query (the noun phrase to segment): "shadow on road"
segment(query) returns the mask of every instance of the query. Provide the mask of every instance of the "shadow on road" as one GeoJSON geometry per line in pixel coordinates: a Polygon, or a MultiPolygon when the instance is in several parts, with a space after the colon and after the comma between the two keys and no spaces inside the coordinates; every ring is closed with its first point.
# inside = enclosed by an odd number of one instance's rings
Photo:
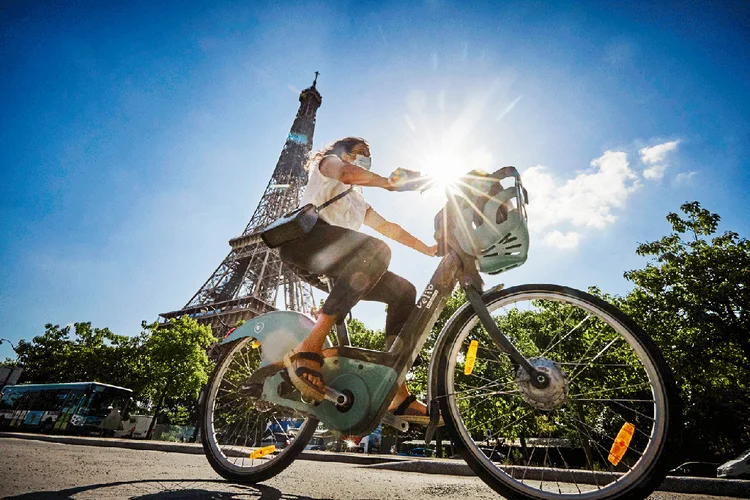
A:
{"type": "Polygon", "coordinates": [[[146,479],[142,480],[112,482],[81,486],[55,491],[46,491],[32,492],[6,497],[6,499],[23,500],[64,499],[72,499],[79,495],[86,497],[128,498],[135,500],[168,499],[234,499],[238,498],[247,499],[272,500],[317,500],[312,497],[284,494],[278,489],[263,485],[242,485],[234,484],[221,480],[168,480],[146,479]]]}

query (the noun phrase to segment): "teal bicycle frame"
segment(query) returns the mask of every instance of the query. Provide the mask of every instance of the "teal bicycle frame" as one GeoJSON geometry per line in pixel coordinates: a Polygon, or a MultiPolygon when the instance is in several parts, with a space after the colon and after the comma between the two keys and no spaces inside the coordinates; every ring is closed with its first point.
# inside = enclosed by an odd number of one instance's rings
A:
{"type": "MultiPolygon", "coordinates": [[[[389,405],[427,338],[455,285],[462,270],[461,259],[455,252],[450,251],[443,258],[429,283],[418,300],[415,308],[389,350],[385,352],[352,347],[342,324],[337,327],[339,345],[326,350],[326,357],[321,372],[328,387],[348,397],[347,409],[327,399],[318,404],[309,404],[298,398],[290,399],[279,395],[281,385],[285,382],[280,372],[265,379],[261,399],[314,415],[328,427],[353,435],[365,435],[375,429],[386,413],[389,405]]],[[[308,335],[313,324],[310,318],[299,313],[287,311],[278,311],[259,316],[237,328],[221,344],[227,344],[248,337],[256,339],[263,349],[261,367],[276,363],[308,335]]]]}

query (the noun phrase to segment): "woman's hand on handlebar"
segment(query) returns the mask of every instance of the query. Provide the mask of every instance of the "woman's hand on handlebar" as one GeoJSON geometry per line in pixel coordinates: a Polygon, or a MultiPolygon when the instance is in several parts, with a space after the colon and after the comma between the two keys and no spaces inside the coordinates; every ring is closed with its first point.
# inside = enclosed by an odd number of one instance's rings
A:
{"type": "Polygon", "coordinates": [[[422,189],[425,186],[429,179],[421,174],[420,172],[402,168],[398,168],[388,176],[388,182],[392,191],[414,191],[422,189]]]}

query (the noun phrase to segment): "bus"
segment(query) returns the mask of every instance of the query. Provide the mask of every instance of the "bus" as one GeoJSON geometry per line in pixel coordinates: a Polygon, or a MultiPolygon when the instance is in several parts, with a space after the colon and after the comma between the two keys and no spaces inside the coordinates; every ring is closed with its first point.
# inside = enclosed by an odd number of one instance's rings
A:
{"type": "Polygon", "coordinates": [[[127,411],[132,395],[131,389],[95,382],[79,382],[75,383],[43,384],[27,384],[7,386],[3,387],[0,398],[0,430],[30,430],[34,431],[85,434],[101,434],[103,430],[102,422],[109,417],[111,422],[114,416],[118,426],[121,417],[127,411]]]}

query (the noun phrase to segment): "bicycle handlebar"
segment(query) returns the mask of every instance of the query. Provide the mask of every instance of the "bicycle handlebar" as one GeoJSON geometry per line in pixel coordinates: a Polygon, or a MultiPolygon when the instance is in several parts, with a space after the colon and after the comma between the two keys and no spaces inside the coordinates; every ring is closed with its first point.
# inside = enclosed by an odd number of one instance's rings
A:
{"type": "Polygon", "coordinates": [[[397,191],[413,191],[422,190],[427,187],[430,181],[430,178],[417,171],[410,170],[402,168],[398,168],[389,175],[388,180],[391,185],[397,191]]]}

